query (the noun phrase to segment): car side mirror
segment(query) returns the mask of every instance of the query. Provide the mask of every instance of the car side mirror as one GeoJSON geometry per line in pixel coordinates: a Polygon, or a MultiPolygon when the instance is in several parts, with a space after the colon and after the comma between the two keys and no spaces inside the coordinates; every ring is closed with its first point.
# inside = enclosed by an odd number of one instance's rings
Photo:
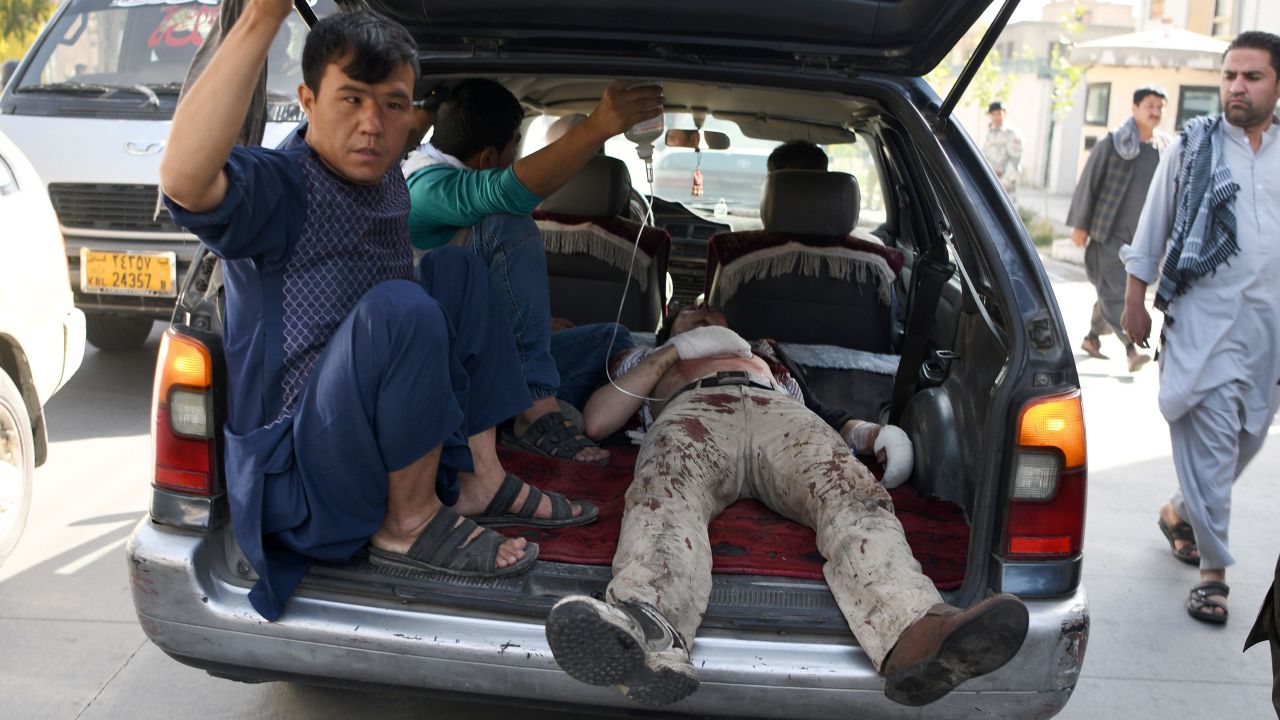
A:
{"type": "Polygon", "coordinates": [[[0,65],[0,90],[3,90],[15,72],[19,64],[19,60],[11,60],[0,65]]]}

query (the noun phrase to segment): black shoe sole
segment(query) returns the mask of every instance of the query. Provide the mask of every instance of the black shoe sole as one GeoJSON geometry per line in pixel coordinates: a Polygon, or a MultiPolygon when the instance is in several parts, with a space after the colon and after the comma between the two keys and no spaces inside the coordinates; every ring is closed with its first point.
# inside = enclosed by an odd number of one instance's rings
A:
{"type": "Polygon", "coordinates": [[[646,664],[645,650],[628,629],[606,616],[601,615],[591,603],[569,601],[556,605],[547,619],[546,633],[554,658],[563,670],[575,679],[588,684],[602,686],[621,686],[629,699],[643,704],[657,706],[670,704],[686,697],[698,688],[697,678],[666,668],[650,669],[646,664]]]}
{"type": "Polygon", "coordinates": [[[603,686],[620,684],[627,678],[638,673],[644,666],[644,650],[628,630],[602,616],[587,601],[571,602],[556,605],[547,618],[546,635],[556,661],[565,672],[575,679],[588,684],[603,686]]]}
{"type": "Polygon", "coordinates": [[[1006,597],[993,603],[981,613],[971,618],[945,638],[936,656],[900,670],[886,680],[885,695],[898,704],[916,707],[926,705],[940,699],[964,681],[996,671],[1016,655],[1026,637],[1029,619],[1026,607],[1014,597],[1006,597]]]}

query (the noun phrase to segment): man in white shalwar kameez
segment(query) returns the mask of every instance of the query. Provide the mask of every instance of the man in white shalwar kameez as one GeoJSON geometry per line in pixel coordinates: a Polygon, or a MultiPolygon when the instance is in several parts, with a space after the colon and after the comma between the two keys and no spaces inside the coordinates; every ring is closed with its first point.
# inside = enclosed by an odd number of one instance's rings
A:
{"type": "Polygon", "coordinates": [[[1193,588],[1186,606],[1192,617],[1221,624],[1227,620],[1225,569],[1234,562],[1227,545],[1232,484],[1261,447],[1280,400],[1280,223],[1280,120],[1273,115],[1280,92],[1280,36],[1248,31],[1236,39],[1224,54],[1221,81],[1223,115],[1190,120],[1157,168],[1132,245],[1120,251],[1129,277],[1122,325],[1131,338],[1145,348],[1152,322],[1144,303],[1148,284],[1158,282],[1155,306],[1167,315],[1161,335],[1159,408],[1169,424],[1180,490],[1161,511],[1161,525],[1182,560],[1192,540],[1197,548],[1202,582],[1193,588]],[[1184,520],[1189,523],[1195,538],[1169,532],[1184,520]]]}

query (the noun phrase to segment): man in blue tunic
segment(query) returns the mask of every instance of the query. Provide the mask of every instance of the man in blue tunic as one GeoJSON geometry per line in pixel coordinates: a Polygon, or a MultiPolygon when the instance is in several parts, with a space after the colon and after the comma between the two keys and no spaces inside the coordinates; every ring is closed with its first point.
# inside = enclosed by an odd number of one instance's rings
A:
{"type": "Polygon", "coordinates": [[[403,28],[369,12],[355,12],[320,20],[306,40],[299,100],[310,121],[303,138],[285,151],[232,146],[272,39],[293,8],[291,0],[252,0],[178,107],[159,175],[172,216],[223,259],[229,404],[224,459],[235,537],[260,579],[249,594],[252,604],[268,620],[275,620],[312,560],[344,561],[367,543],[375,563],[471,575],[498,575],[525,571],[536,558],[536,546],[496,534],[464,516],[490,525],[583,523],[595,519],[596,509],[530,488],[502,470],[493,447],[493,426],[530,405],[504,314],[491,303],[486,271],[476,258],[461,250],[426,259],[415,283],[407,228],[408,192],[396,165],[411,123],[411,93],[417,76],[417,46],[403,28]]]}

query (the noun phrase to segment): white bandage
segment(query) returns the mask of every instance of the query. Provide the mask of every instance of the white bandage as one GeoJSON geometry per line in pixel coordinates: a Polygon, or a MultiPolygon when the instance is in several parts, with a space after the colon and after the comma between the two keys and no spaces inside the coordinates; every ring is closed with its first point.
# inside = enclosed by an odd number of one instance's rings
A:
{"type": "Polygon", "coordinates": [[[842,437],[848,446],[856,452],[872,452],[871,442],[874,434],[880,427],[874,423],[862,421],[857,421],[843,433],[842,437]]]}
{"type": "Polygon", "coordinates": [[[687,360],[725,355],[729,355],[747,358],[752,356],[750,344],[729,328],[720,326],[703,326],[688,331],[674,337],[669,341],[676,349],[681,360],[687,360]]]}
{"type": "Polygon", "coordinates": [[[909,437],[901,428],[886,424],[880,430],[874,444],[874,450],[877,458],[884,467],[882,483],[886,488],[892,489],[902,484],[909,479],[912,472],[914,461],[913,445],[909,437]]]}

